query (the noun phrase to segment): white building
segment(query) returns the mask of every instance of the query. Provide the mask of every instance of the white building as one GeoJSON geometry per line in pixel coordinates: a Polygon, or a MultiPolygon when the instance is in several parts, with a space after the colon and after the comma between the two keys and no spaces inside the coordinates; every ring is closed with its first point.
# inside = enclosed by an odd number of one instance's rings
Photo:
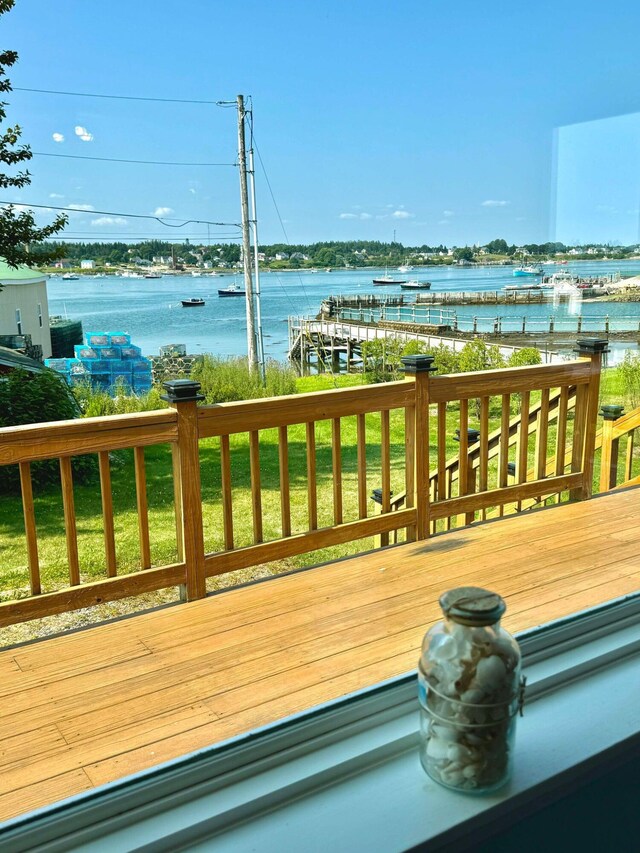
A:
{"type": "Polygon", "coordinates": [[[32,345],[41,345],[43,358],[51,357],[51,343],[46,282],[46,277],[37,270],[24,266],[14,269],[0,259],[0,336],[31,335],[32,345]]]}
{"type": "Polygon", "coordinates": [[[81,260],[81,269],[92,270],[95,268],[95,261],[93,260],[81,260]]]}

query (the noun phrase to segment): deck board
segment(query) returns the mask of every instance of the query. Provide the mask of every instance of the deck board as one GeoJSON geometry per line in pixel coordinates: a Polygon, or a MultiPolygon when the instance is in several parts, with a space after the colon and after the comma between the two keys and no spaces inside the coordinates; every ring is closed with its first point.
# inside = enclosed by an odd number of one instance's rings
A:
{"type": "Polygon", "coordinates": [[[171,607],[0,652],[0,779],[0,819],[26,811],[282,718],[415,668],[423,631],[439,617],[438,596],[453,585],[474,584],[495,589],[508,599],[505,628],[520,631],[639,590],[640,531],[637,524],[640,489],[632,489],[604,495],[585,503],[572,503],[449,532],[426,541],[410,543],[221,593],[201,601],[171,607]]]}

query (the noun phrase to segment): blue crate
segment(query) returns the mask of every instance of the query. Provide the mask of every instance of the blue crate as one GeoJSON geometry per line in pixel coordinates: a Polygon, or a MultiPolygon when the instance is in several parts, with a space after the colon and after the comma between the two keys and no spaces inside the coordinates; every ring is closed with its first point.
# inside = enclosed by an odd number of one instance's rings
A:
{"type": "Polygon", "coordinates": [[[121,352],[121,347],[117,346],[103,346],[95,347],[99,355],[99,358],[104,359],[121,361],[122,357],[121,352]]]}
{"type": "Polygon", "coordinates": [[[121,354],[123,359],[138,359],[142,356],[141,348],[133,345],[121,346],[121,354]]]}
{"type": "Polygon", "coordinates": [[[87,375],[87,370],[84,363],[79,359],[69,359],[69,372],[73,375],[80,375],[84,376],[87,375]]]}
{"type": "Polygon", "coordinates": [[[86,341],[87,345],[92,347],[99,346],[108,346],[111,342],[108,334],[100,331],[94,332],[86,332],[86,341]]]}
{"type": "Polygon", "coordinates": [[[109,366],[109,362],[105,360],[97,359],[95,360],[82,360],[87,370],[92,376],[99,374],[110,375],[109,366]]]}
{"type": "Polygon", "coordinates": [[[85,345],[74,345],[74,354],[76,358],[87,359],[96,359],[99,357],[96,349],[85,345]]]}
{"type": "Polygon", "coordinates": [[[58,372],[68,372],[70,367],[69,362],[72,360],[65,358],[47,358],[44,362],[45,366],[58,372]]]}
{"type": "Polygon", "coordinates": [[[147,373],[151,374],[151,363],[148,359],[139,359],[131,360],[132,368],[134,373],[139,374],[147,373]]]}
{"type": "Polygon", "coordinates": [[[131,335],[121,332],[113,331],[108,333],[109,339],[109,344],[115,346],[127,346],[131,344],[131,335]]]}
{"type": "Polygon", "coordinates": [[[151,390],[153,384],[151,378],[145,376],[133,375],[133,390],[136,392],[145,392],[151,390]]]}
{"type": "Polygon", "coordinates": [[[84,373],[70,373],[70,385],[76,385],[81,384],[86,382],[90,379],[90,375],[83,372],[84,373]]]}

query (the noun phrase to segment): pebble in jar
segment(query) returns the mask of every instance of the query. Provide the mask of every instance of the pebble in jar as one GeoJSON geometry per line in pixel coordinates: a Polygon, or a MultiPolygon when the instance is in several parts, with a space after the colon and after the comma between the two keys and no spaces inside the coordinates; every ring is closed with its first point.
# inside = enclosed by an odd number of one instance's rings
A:
{"type": "Polygon", "coordinates": [[[445,592],[439,600],[445,618],[432,627],[424,637],[419,667],[419,691],[421,710],[420,757],[424,769],[432,779],[452,789],[481,793],[496,789],[507,781],[511,771],[516,715],[522,704],[523,683],[520,676],[521,660],[519,647],[514,638],[499,625],[506,608],[505,602],[499,595],[479,587],[461,587],[445,592]]]}

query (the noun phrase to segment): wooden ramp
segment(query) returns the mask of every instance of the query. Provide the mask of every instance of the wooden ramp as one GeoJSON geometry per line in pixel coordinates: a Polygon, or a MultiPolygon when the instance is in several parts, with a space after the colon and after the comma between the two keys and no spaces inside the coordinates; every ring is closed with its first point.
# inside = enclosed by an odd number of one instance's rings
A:
{"type": "Polygon", "coordinates": [[[505,596],[508,606],[505,627],[517,632],[638,590],[640,561],[639,492],[637,488],[607,494],[583,503],[572,503],[449,532],[426,541],[398,546],[219,594],[200,600],[0,652],[0,818],[4,819],[157,764],[415,668],[424,630],[439,617],[438,596],[447,588],[464,584],[488,586],[505,596]]]}

